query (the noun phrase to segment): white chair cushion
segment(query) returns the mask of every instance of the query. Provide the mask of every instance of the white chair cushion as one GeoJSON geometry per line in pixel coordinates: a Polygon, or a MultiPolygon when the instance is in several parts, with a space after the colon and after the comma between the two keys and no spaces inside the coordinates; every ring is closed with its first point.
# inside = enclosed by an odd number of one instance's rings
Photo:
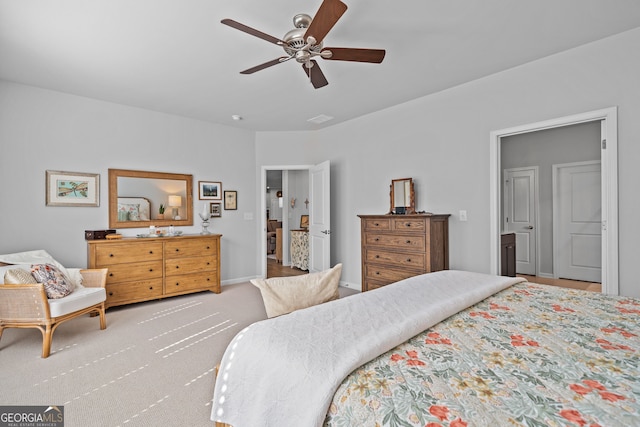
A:
{"type": "Polygon", "coordinates": [[[106,290],[102,288],[80,287],[73,290],[75,291],[61,299],[49,299],[50,313],[51,317],[57,317],[74,312],[79,310],[102,302],[106,300],[106,290]]]}

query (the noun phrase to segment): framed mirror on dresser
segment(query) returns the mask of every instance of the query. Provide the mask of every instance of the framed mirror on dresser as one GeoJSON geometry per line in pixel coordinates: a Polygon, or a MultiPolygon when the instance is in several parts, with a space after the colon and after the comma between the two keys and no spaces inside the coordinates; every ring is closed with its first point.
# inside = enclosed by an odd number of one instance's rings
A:
{"type": "Polygon", "coordinates": [[[193,225],[193,182],[192,175],[184,174],[117,169],[109,169],[109,228],[143,228],[151,225],[160,226],[188,226],[193,225]]]}

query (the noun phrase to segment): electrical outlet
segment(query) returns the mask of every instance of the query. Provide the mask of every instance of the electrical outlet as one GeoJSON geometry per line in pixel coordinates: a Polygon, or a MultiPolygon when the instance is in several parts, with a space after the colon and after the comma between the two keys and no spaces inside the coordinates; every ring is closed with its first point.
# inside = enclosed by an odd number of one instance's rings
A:
{"type": "Polygon", "coordinates": [[[460,210],[459,213],[459,220],[462,221],[467,221],[467,211],[465,210],[460,210]]]}

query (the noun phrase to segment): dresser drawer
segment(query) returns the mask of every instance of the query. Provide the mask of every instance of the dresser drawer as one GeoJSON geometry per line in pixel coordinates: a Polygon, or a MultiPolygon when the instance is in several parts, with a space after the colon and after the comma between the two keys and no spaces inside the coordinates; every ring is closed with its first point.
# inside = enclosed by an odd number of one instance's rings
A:
{"type": "Polygon", "coordinates": [[[213,256],[217,256],[217,246],[214,239],[181,240],[180,238],[175,238],[177,239],[165,242],[165,254],[167,259],[173,258],[186,257],[213,256]]]}
{"type": "Polygon", "coordinates": [[[385,230],[391,230],[391,219],[387,218],[377,218],[375,219],[366,219],[362,220],[364,229],[368,231],[380,230],[384,231],[385,230]]]}
{"type": "Polygon", "coordinates": [[[151,243],[142,241],[138,243],[116,244],[109,244],[101,245],[96,247],[96,269],[105,266],[110,267],[115,264],[131,263],[141,261],[162,260],[163,256],[162,249],[162,242],[157,242],[151,243]]]}
{"type": "Polygon", "coordinates": [[[395,231],[413,231],[417,232],[424,233],[426,226],[426,221],[423,219],[416,219],[397,217],[392,218],[392,229],[395,231]]]}
{"type": "Polygon", "coordinates": [[[217,289],[218,283],[217,271],[214,272],[197,274],[188,274],[180,276],[174,276],[166,279],[166,284],[165,293],[168,294],[184,293],[196,290],[211,290],[213,287],[217,289]]]}
{"type": "Polygon", "coordinates": [[[402,235],[394,234],[372,233],[367,233],[365,240],[365,244],[368,246],[380,246],[391,247],[401,249],[410,249],[423,252],[425,251],[426,244],[424,235],[402,235]]]}
{"type": "Polygon", "coordinates": [[[116,264],[108,267],[107,280],[107,284],[125,282],[147,280],[157,278],[162,279],[163,274],[162,261],[158,260],[159,261],[154,261],[126,264],[116,264]]]}
{"type": "Polygon", "coordinates": [[[387,284],[399,281],[417,275],[416,271],[398,270],[389,269],[379,265],[367,265],[365,268],[365,278],[368,280],[381,281],[387,284]]]}
{"type": "Polygon", "coordinates": [[[118,304],[140,301],[162,297],[163,291],[162,278],[139,281],[134,282],[113,284],[107,284],[106,288],[107,298],[106,306],[120,305],[118,304]]]}
{"type": "Polygon", "coordinates": [[[366,249],[365,259],[367,263],[372,263],[392,268],[395,266],[405,268],[410,268],[422,270],[426,267],[425,253],[395,252],[373,249],[366,249]]]}
{"type": "Polygon", "coordinates": [[[216,257],[212,256],[206,257],[198,257],[182,258],[168,259],[165,263],[165,274],[167,277],[171,276],[182,275],[187,273],[204,272],[209,272],[216,271],[217,268],[216,257]]]}

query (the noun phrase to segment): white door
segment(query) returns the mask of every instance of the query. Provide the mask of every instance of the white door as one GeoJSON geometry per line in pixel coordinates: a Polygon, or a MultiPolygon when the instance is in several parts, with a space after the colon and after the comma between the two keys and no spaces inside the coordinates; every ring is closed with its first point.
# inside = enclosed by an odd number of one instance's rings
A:
{"type": "Polygon", "coordinates": [[[310,192],[309,245],[310,250],[309,259],[309,273],[313,272],[322,271],[330,268],[330,229],[330,162],[326,161],[318,165],[311,167],[309,179],[310,192]]]}
{"type": "Polygon", "coordinates": [[[504,232],[514,232],[516,236],[516,273],[530,275],[536,275],[536,269],[537,233],[536,229],[537,203],[536,197],[537,175],[537,167],[506,169],[504,173],[504,192],[505,196],[504,227],[504,232]]]}
{"type": "Polygon", "coordinates": [[[602,220],[601,209],[601,166],[600,161],[553,165],[554,210],[554,277],[597,282],[601,281],[602,220]]]}

